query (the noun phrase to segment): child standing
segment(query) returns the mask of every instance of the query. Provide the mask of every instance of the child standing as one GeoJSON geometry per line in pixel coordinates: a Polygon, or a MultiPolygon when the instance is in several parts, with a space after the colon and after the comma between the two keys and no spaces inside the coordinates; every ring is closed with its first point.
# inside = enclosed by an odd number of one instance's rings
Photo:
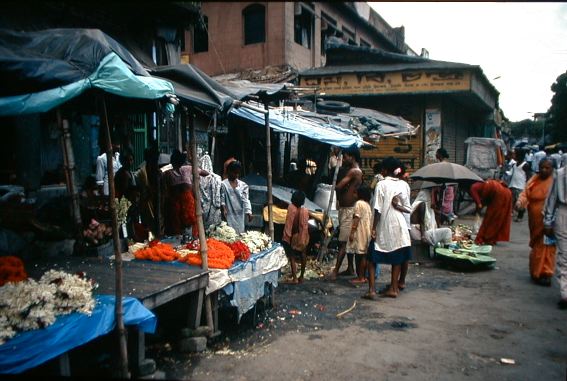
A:
{"type": "Polygon", "coordinates": [[[355,258],[357,278],[353,279],[350,283],[357,284],[365,283],[367,281],[366,274],[366,269],[367,265],[366,256],[367,251],[371,237],[372,210],[370,206],[371,194],[371,188],[363,183],[357,190],[358,195],[358,199],[355,204],[354,208],[353,219],[349,239],[347,243],[346,252],[349,254],[355,254],[355,258]]]}
{"type": "Polygon", "coordinates": [[[291,268],[292,279],[284,283],[293,284],[302,283],[306,264],[306,248],[299,250],[291,244],[293,235],[299,235],[301,241],[304,243],[309,241],[308,222],[309,216],[309,212],[306,208],[302,207],[305,201],[305,196],[304,192],[297,190],[292,195],[291,202],[288,206],[282,241],[282,245],[289,260],[291,268]],[[296,260],[300,258],[301,264],[300,276],[297,279],[297,273],[296,260]]]}

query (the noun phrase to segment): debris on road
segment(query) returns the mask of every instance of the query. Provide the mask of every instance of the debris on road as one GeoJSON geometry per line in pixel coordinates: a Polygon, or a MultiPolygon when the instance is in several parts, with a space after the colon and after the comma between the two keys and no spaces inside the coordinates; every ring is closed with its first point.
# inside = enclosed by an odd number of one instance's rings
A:
{"type": "Polygon", "coordinates": [[[356,300],[355,300],[352,306],[348,309],[344,311],[337,314],[336,317],[338,319],[342,317],[350,312],[355,308],[357,303],[356,300]]]}
{"type": "Polygon", "coordinates": [[[515,365],[516,363],[514,359],[505,358],[501,358],[500,360],[501,364],[508,365],[515,365]]]}

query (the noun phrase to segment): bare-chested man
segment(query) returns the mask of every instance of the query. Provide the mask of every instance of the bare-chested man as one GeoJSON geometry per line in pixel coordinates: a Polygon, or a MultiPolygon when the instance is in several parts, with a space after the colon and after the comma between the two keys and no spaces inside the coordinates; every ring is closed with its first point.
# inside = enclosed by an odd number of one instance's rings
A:
{"type": "MultiPolygon", "coordinates": [[[[358,199],[357,190],[362,183],[362,171],[359,166],[360,160],[361,162],[359,148],[355,146],[343,150],[342,166],[347,172],[345,176],[336,184],[338,211],[339,209],[339,250],[335,267],[328,279],[335,280],[339,273],[346,251],[346,246],[351,230],[351,226],[353,217],[354,205],[358,199]]],[[[348,263],[348,269],[339,275],[355,275],[353,260],[353,256],[349,254],[348,263]]]]}

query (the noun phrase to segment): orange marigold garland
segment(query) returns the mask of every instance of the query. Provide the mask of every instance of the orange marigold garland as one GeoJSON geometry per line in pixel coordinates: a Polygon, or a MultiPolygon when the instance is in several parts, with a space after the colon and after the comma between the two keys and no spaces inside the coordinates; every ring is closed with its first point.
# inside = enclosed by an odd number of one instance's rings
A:
{"type": "MultiPolygon", "coordinates": [[[[209,268],[223,269],[227,269],[231,267],[234,262],[235,258],[233,251],[228,245],[218,240],[211,238],[207,239],[208,262],[209,268]]],[[[184,262],[196,266],[201,266],[202,264],[200,253],[189,254],[179,260],[180,262],[184,262]]],[[[192,244],[190,248],[191,249],[201,250],[199,247],[195,248],[192,244]]]]}
{"type": "Polygon", "coordinates": [[[150,242],[149,247],[142,249],[138,250],[134,253],[134,257],[140,260],[163,261],[174,261],[179,259],[180,255],[174,250],[172,245],[162,243],[156,240],[150,242]]]}
{"type": "Polygon", "coordinates": [[[250,257],[250,250],[246,244],[244,242],[240,241],[236,241],[231,243],[227,243],[227,244],[232,250],[236,259],[242,261],[247,261],[250,257]]]}
{"type": "Polygon", "coordinates": [[[7,283],[10,282],[16,283],[26,279],[29,277],[25,271],[23,261],[19,257],[13,256],[5,256],[0,258],[0,287],[7,283]]]}

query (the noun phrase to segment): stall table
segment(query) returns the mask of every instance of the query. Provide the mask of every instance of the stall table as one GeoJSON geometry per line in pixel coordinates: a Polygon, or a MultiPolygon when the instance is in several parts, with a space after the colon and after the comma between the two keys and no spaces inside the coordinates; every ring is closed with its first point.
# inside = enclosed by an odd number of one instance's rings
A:
{"type": "Polygon", "coordinates": [[[253,308],[258,300],[266,295],[266,284],[270,285],[271,297],[273,301],[273,294],[274,290],[278,285],[279,271],[288,263],[283,247],[278,243],[274,243],[270,248],[259,253],[252,255],[248,261],[244,262],[237,261],[229,270],[214,269],[210,269],[209,280],[205,293],[211,296],[214,314],[213,318],[214,326],[214,334],[218,334],[218,303],[221,298],[226,298],[230,305],[237,308],[239,321],[243,314],[253,308]]]}
{"type": "MultiPolygon", "coordinates": [[[[197,267],[187,266],[167,266],[147,261],[123,261],[123,295],[132,297],[140,301],[147,309],[152,310],[166,303],[182,297],[188,297],[188,326],[195,329],[200,325],[204,293],[208,283],[208,272],[197,267]]],[[[95,294],[115,294],[115,273],[114,262],[106,258],[70,257],[62,257],[30,262],[26,263],[26,269],[30,277],[39,278],[45,272],[51,269],[59,270],[71,273],[84,272],[99,284],[95,294]]],[[[135,374],[139,376],[139,370],[145,362],[145,342],[144,331],[135,326],[129,326],[129,344],[132,368],[135,374]]]]}

